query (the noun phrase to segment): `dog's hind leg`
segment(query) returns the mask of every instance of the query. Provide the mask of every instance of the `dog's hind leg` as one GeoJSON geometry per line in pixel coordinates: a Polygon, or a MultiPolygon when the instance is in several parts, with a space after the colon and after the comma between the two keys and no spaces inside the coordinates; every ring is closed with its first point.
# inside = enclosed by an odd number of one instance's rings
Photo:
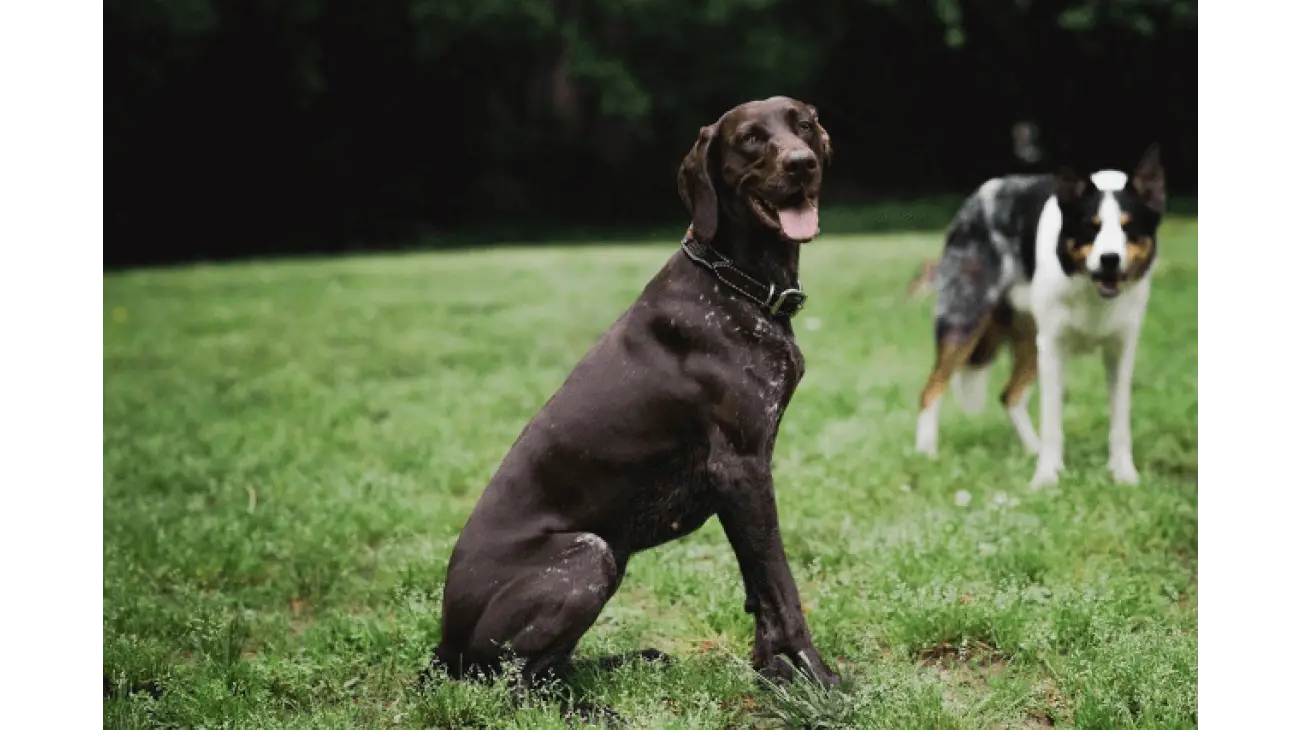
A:
{"type": "Polygon", "coordinates": [[[977,413],[983,410],[987,399],[989,375],[989,369],[998,352],[1007,339],[1011,314],[1010,309],[1004,304],[996,308],[982,335],[978,339],[964,366],[957,369],[951,380],[951,387],[961,408],[967,413],[977,413]]]}
{"type": "Polygon", "coordinates": [[[1001,395],[1001,400],[1009,419],[1022,443],[1029,453],[1036,454],[1041,446],[1027,408],[1026,393],[1037,377],[1037,355],[1036,332],[1030,319],[1018,319],[1011,336],[1013,355],[1012,370],[1008,381],[1001,395]]]}
{"type": "Polygon", "coordinates": [[[986,404],[989,378],[989,372],[987,366],[966,366],[957,370],[952,377],[950,386],[962,411],[969,414],[975,414],[983,410],[986,404]]]}
{"type": "MultiPolygon", "coordinates": [[[[934,325],[936,348],[935,364],[921,394],[915,444],[917,452],[931,456],[937,455],[939,414],[942,397],[955,373],[972,362],[972,356],[979,355],[974,364],[982,367],[991,362],[1001,341],[1001,327],[989,327],[1006,319],[1009,310],[998,294],[1002,269],[998,252],[979,237],[987,233],[976,226],[971,231],[971,220],[966,220],[964,226],[950,234],[948,243],[935,275],[936,299],[934,325]]],[[[985,376],[973,373],[975,382],[963,382],[959,394],[986,390],[985,376]]],[[[969,402],[965,405],[983,405],[969,402]]]]}
{"type": "Polygon", "coordinates": [[[921,394],[916,433],[916,450],[920,453],[931,456],[936,455],[938,446],[938,425],[942,397],[955,372],[966,365],[990,323],[992,317],[986,316],[980,318],[973,327],[955,326],[941,318],[936,323],[936,360],[932,371],[921,394]]]}
{"type": "MultiPolygon", "coordinates": [[[[437,659],[444,664],[470,659],[476,665],[491,665],[508,656],[523,664],[513,690],[517,701],[533,690],[568,679],[572,668],[571,655],[581,637],[592,625],[621,582],[622,568],[610,546],[597,535],[585,532],[552,533],[509,551],[520,559],[503,571],[499,562],[487,556],[456,566],[456,584],[449,582],[447,590],[466,593],[491,585],[493,594],[476,618],[471,614],[453,617],[446,625],[471,627],[467,635],[444,636],[437,659]]],[[[576,702],[570,709],[579,715],[600,715],[608,718],[608,712],[576,702]]],[[[463,610],[473,610],[474,602],[468,602],[463,610]]]]}

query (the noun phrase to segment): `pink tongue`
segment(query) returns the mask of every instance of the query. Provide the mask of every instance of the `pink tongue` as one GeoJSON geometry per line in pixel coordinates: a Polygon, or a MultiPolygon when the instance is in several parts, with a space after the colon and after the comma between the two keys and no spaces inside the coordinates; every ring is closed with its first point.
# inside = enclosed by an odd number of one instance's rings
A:
{"type": "Polygon", "coordinates": [[[778,213],[782,231],[790,240],[801,242],[806,242],[812,239],[817,234],[819,220],[817,207],[806,201],[797,207],[779,209],[778,213]]]}

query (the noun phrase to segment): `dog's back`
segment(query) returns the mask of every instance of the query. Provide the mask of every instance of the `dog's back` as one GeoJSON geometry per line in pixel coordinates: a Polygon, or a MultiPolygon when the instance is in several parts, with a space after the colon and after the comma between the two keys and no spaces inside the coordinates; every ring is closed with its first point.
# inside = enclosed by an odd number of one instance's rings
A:
{"type": "Polygon", "coordinates": [[[979,367],[988,364],[995,356],[1000,346],[1009,342],[1006,331],[1017,312],[1028,312],[1025,289],[1037,271],[1037,226],[1043,210],[1053,194],[1053,179],[1049,176],[1012,175],[988,180],[966,199],[946,231],[943,254],[934,266],[931,286],[936,294],[935,327],[938,340],[975,338],[970,364],[979,367]]]}
{"type": "Polygon", "coordinates": [[[1010,175],[989,179],[965,199],[946,230],[943,250],[940,258],[927,260],[908,286],[908,295],[917,298],[932,293],[945,293],[943,310],[951,310],[959,319],[963,310],[978,311],[990,300],[1006,295],[1010,285],[1029,283],[1036,270],[1036,227],[1044,207],[1053,195],[1053,178],[1047,175],[1010,175]]]}

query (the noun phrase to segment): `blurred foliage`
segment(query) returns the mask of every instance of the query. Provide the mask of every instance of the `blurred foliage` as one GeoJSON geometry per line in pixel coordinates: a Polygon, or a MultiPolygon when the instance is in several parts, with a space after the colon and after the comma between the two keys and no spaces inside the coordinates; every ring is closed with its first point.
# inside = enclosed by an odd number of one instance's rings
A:
{"type": "Polygon", "coordinates": [[[1156,138],[1168,149],[1170,185],[1194,192],[1196,156],[1196,5],[1194,0],[817,0],[386,0],[367,3],[329,3],[322,0],[105,0],[106,156],[114,198],[108,209],[108,259],[126,259],[183,235],[210,254],[264,247],[325,248],[501,222],[603,225],[660,222],[678,216],[674,170],[699,128],[739,101],[783,93],[819,106],[840,152],[827,195],[849,201],[955,192],[1015,166],[1009,131],[1017,121],[1032,120],[1043,130],[1046,163],[1125,165],[1156,138]]]}

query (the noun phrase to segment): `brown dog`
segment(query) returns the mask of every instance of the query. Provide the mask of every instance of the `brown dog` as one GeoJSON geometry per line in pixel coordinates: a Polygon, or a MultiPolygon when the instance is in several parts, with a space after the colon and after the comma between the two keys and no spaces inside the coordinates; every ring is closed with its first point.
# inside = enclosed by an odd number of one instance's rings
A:
{"type": "Polygon", "coordinates": [[[619,586],[631,555],[692,533],[716,513],[736,555],[745,587],[745,609],[756,617],[753,665],[769,677],[792,678],[791,665],[824,684],[839,683],[814,648],[780,536],[771,467],[773,449],[782,415],[805,369],[789,320],[803,302],[797,279],[800,247],[818,232],[818,194],[831,145],[813,107],[786,97],[741,104],[704,129],[679,169],[679,191],[692,216],[692,232],[638,298],[576,366],[569,378],[520,434],[470,516],[450,558],[443,600],[442,637],[433,661],[457,678],[472,670],[495,671],[510,653],[523,660],[522,688],[569,666],[573,649],[619,586]]]}

